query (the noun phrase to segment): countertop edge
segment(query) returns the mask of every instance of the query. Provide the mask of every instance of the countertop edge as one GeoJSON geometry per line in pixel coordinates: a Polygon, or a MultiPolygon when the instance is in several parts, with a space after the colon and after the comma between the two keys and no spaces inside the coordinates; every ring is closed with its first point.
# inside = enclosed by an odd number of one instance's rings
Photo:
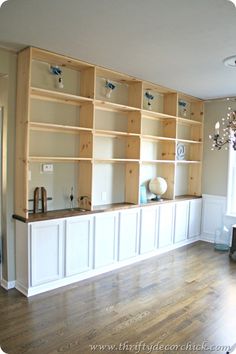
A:
{"type": "Polygon", "coordinates": [[[16,214],[12,215],[13,219],[26,223],[28,223],[40,221],[44,221],[56,219],[72,217],[79,216],[91,215],[106,212],[110,212],[119,210],[123,210],[135,208],[139,208],[143,207],[154,206],[169,203],[177,203],[182,201],[193,200],[202,198],[202,196],[188,196],[175,199],[159,201],[151,201],[147,203],[143,204],[138,204],[120,203],[100,206],[95,209],[91,211],[81,211],[74,209],[67,209],[61,210],[51,211],[44,213],[29,214],[29,218],[25,218],[16,214]]]}

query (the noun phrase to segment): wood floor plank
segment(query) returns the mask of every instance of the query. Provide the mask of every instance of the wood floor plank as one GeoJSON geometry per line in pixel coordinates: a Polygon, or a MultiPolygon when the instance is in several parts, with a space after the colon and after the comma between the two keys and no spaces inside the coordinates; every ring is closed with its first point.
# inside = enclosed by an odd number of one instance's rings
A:
{"type": "MultiPolygon", "coordinates": [[[[167,346],[165,350],[159,350],[159,353],[181,353],[181,350],[167,349],[171,345],[189,345],[189,343],[201,345],[204,341],[209,345],[233,345],[236,341],[236,263],[230,261],[227,254],[214,251],[213,245],[202,242],[193,244],[121,269],[59,289],[27,299],[15,290],[7,292],[0,288],[0,345],[7,354],[21,354],[28,353],[37,354],[78,353],[84,354],[92,352],[89,345],[117,345],[123,348],[122,352],[131,353],[129,345],[146,345],[146,350],[140,352],[148,352],[148,346],[159,344],[167,346]]],[[[114,348],[105,348],[102,352],[117,352],[114,348]]],[[[190,346],[187,353],[196,353],[190,346]]],[[[206,353],[205,349],[199,349],[197,353],[206,353]]],[[[226,353],[223,349],[214,353],[226,353]]]]}

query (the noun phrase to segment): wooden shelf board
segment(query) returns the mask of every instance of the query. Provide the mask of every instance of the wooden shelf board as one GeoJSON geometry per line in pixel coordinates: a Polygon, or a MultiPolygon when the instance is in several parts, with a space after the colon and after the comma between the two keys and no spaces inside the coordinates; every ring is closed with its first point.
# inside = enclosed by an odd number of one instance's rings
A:
{"type": "Polygon", "coordinates": [[[184,164],[201,164],[201,163],[200,159],[199,161],[195,160],[176,160],[177,163],[184,164]]]}
{"type": "Polygon", "coordinates": [[[108,159],[100,158],[95,158],[93,159],[94,163],[127,163],[132,162],[139,163],[139,159],[128,159],[112,158],[108,159]]]}
{"type": "Polygon", "coordinates": [[[116,137],[120,136],[121,137],[129,137],[127,136],[139,137],[140,135],[138,134],[125,132],[115,131],[104,130],[96,129],[94,132],[95,135],[98,136],[116,137]]]}
{"type": "Polygon", "coordinates": [[[175,200],[180,201],[185,200],[198,199],[203,197],[201,196],[197,196],[191,195],[185,194],[187,195],[181,195],[175,196],[175,200]]]}
{"type": "Polygon", "coordinates": [[[147,140],[151,141],[149,140],[156,141],[163,141],[172,142],[176,142],[176,139],[175,138],[171,138],[158,136],[147,135],[143,135],[141,136],[142,140],[147,140]]]}
{"type": "Polygon", "coordinates": [[[169,163],[174,164],[175,162],[175,160],[141,160],[141,163],[144,164],[153,164],[166,163],[164,164],[168,163],[167,164],[169,163]]]}
{"type": "Polygon", "coordinates": [[[178,124],[179,122],[182,123],[183,123],[187,125],[202,125],[203,123],[199,121],[189,119],[180,117],[177,117],[178,124]]]}
{"type": "Polygon", "coordinates": [[[131,84],[141,82],[141,81],[134,77],[114,71],[100,67],[96,67],[96,75],[107,80],[110,80],[124,84],[130,85],[131,84]]]}
{"type": "Polygon", "coordinates": [[[62,92],[55,91],[43,89],[41,88],[31,87],[31,98],[45,100],[54,101],[60,103],[64,103],[76,105],[81,105],[87,103],[92,103],[93,99],[85,97],[75,95],[62,92]]]}
{"type": "Polygon", "coordinates": [[[54,53],[48,52],[48,51],[36,48],[32,48],[32,59],[48,63],[52,64],[50,65],[55,65],[69,68],[74,70],[78,70],[81,71],[85,69],[94,67],[94,66],[85,62],[78,60],[65,56],[54,53]]]}
{"type": "Polygon", "coordinates": [[[173,199],[170,199],[162,198],[162,201],[158,201],[150,200],[150,199],[145,203],[140,204],[139,206],[143,207],[153,205],[158,205],[172,202],[177,201],[177,202],[201,198],[201,196],[185,195],[179,195],[181,196],[177,196],[173,199]]]}
{"type": "Polygon", "coordinates": [[[169,115],[164,113],[152,111],[142,109],[142,118],[151,119],[155,119],[153,120],[157,119],[162,120],[171,119],[176,121],[176,116],[169,115]]]}
{"type": "Polygon", "coordinates": [[[127,113],[130,112],[136,111],[140,111],[140,109],[133,107],[123,105],[115,103],[99,100],[95,100],[95,109],[99,109],[104,111],[121,112],[127,113]]]}
{"type": "Polygon", "coordinates": [[[143,81],[143,91],[150,90],[156,92],[160,94],[167,94],[176,93],[176,91],[170,89],[153,83],[145,81],[143,81]]]}
{"type": "Polygon", "coordinates": [[[55,124],[47,123],[34,122],[30,122],[29,125],[30,129],[33,130],[48,131],[63,132],[67,132],[78,133],[78,134],[82,132],[92,132],[92,129],[90,128],[79,127],[64,125],[55,124]]]}
{"type": "Polygon", "coordinates": [[[176,201],[177,202],[201,198],[201,196],[187,195],[182,195],[174,197],[176,199],[167,199],[163,198],[163,201],[153,201],[149,200],[145,203],[139,204],[140,205],[125,202],[121,203],[116,203],[100,205],[95,205],[91,211],[89,210],[84,211],[80,208],[67,209],[59,210],[51,210],[45,213],[35,213],[37,214],[29,213],[28,218],[21,217],[16,214],[13,215],[13,218],[27,223],[31,222],[35,222],[39,221],[56,219],[60,218],[64,218],[76,216],[89,215],[104,212],[123,209],[128,209],[142,207],[146,207],[152,205],[158,205],[172,202],[176,201]]]}
{"type": "Polygon", "coordinates": [[[59,157],[41,156],[29,156],[28,160],[31,162],[42,162],[46,161],[65,162],[69,162],[85,161],[92,162],[92,158],[88,158],[78,157],[79,158],[73,157],[59,157]]]}
{"type": "Polygon", "coordinates": [[[122,203],[116,203],[100,205],[95,205],[93,208],[93,210],[94,212],[99,211],[112,211],[118,209],[128,209],[134,207],[138,207],[138,205],[130,203],[124,202],[122,203]]]}
{"type": "Polygon", "coordinates": [[[186,95],[185,93],[178,92],[178,99],[181,100],[185,100],[191,103],[202,102],[204,101],[196,97],[190,95],[186,95]]]}
{"type": "Polygon", "coordinates": [[[176,139],[178,144],[178,142],[192,144],[203,144],[203,142],[201,141],[192,140],[182,139],[176,139]]]}

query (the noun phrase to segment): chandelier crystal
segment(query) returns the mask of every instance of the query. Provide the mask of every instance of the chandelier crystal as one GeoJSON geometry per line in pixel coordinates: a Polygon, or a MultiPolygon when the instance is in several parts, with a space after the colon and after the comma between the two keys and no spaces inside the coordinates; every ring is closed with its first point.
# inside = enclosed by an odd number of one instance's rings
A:
{"type": "Polygon", "coordinates": [[[236,0],[227,0],[233,3],[236,8],[236,0]]]}
{"type": "Polygon", "coordinates": [[[227,116],[226,118],[222,118],[222,131],[220,135],[220,122],[218,121],[215,125],[215,131],[213,135],[209,135],[209,137],[213,142],[211,150],[221,150],[221,149],[224,145],[226,150],[227,150],[229,145],[231,145],[236,152],[236,111],[233,111],[231,107],[228,107],[228,111],[227,116]]]}
{"type": "Polygon", "coordinates": [[[2,4],[6,2],[8,0],[0,0],[0,6],[1,8],[2,4]]]}

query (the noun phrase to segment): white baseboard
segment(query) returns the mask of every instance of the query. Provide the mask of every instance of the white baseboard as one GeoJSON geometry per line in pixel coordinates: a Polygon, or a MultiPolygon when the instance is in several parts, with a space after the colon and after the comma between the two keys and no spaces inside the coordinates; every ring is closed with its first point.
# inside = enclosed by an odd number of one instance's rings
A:
{"type": "Polygon", "coordinates": [[[210,234],[208,234],[204,233],[206,234],[201,234],[199,238],[199,240],[204,241],[210,243],[214,243],[214,235],[210,234]]]}
{"type": "Polygon", "coordinates": [[[17,282],[13,281],[9,281],[9,282],[4,279],[1,280],[1,285],[5,290],[9,290],[15,288],[15,283],[17,282]]]}
{"type": "Polygon", "coordinates": [[[17,280],[15,283],[15,288],[20,292],[27,297],[29,296],[28,293],[28,289],[19,282],[17,280]]]}

